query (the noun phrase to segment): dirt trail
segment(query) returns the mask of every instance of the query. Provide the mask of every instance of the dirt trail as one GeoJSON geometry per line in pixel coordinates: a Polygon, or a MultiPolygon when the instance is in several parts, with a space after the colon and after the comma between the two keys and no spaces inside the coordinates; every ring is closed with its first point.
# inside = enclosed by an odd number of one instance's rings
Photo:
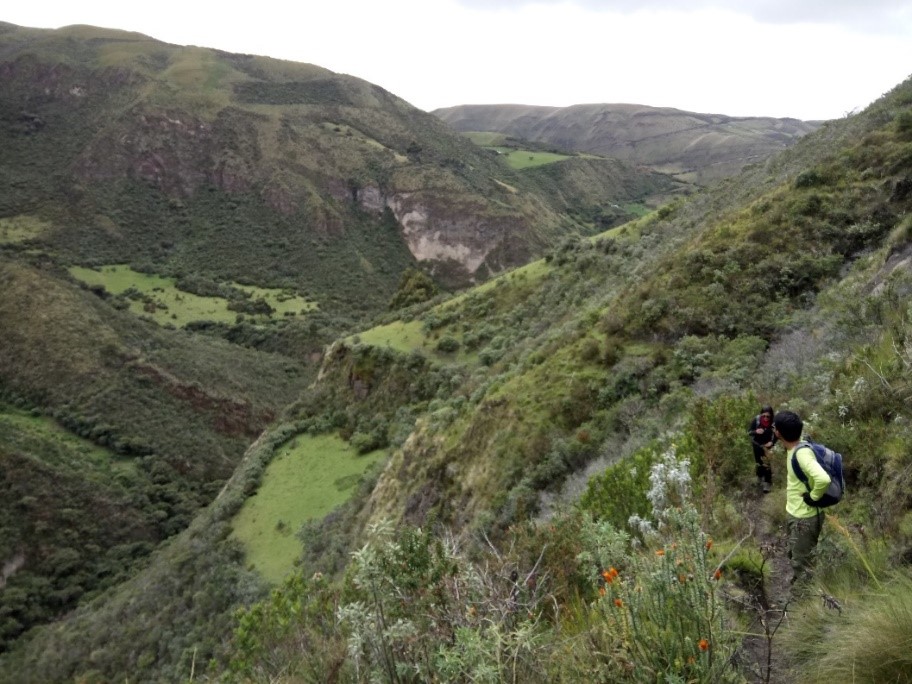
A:
{"type": "Polygon", "coordinates": [[[766,577],[763,584],[747,595],[749,606],[745,606],[745,611],[752,616],[747,630],[751,635],[744,640],[742,658],[749,681],[753,683],[792,684],[793,680],[783,653],[782,642],[789,618],[787,610],[791,569],[787,555],[787,533],[783,525],[776,525],[765,510],[763,496],[759,492],[744,497],[743,512],[747,519],[753,521],[753,538],[765,561],[766,577]],[[770,650],[770,636],[773,642],[770,650]]]}

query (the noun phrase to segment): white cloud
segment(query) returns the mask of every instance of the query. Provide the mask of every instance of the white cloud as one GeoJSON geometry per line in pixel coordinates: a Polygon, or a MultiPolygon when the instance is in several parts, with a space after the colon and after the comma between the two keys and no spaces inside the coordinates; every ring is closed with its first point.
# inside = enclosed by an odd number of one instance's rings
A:
{"type": "MultiPolygon", "coordinates": [[[[907,35],[912,21],[912,3],[901,0],[688,0],[684,3],[680,0],[569,0],[580,6],[596,12],[620,12],[626,14],[642,11],[682,11],[689,12],[709,9],[735,12],[765,23],[781,24],[798,23],[831,24],[878,33],[890,33],[903,32],[907,35]]],[[[526,6],[547,4],[552,5],[565,4],[568,0],[460,0],[461,4],[471,8],[496,10],[501,9],[518,10],[526,6]]]]}

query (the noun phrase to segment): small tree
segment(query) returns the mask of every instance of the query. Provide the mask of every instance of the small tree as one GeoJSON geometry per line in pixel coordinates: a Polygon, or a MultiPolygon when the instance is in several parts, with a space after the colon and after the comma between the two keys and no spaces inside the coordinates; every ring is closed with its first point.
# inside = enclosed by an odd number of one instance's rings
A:
{"type": "Polygon", "coordinates": [[[390,302],[389,309],[396,310],[432,299],[439,291],[438,287],[426,273],[410,267],[403,273],[396,293],[390,302]]]}

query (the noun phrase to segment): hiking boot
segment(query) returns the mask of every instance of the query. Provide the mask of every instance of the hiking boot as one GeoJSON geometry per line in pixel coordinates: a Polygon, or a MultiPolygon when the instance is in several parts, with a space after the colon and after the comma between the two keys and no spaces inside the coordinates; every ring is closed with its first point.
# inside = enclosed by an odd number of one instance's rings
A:
{"type": "Polygon", "coordinates": [[[767,482],[764,481],[762,485],[762,492],[765,494],[770,493],[771,489],[771,483],[767,482]]]}

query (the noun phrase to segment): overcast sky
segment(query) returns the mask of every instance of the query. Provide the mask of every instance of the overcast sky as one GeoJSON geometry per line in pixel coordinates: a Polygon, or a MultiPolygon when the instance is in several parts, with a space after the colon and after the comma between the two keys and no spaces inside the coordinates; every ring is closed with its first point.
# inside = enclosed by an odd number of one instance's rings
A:
{"type": "Polygon", "coordinates": [[[865,106],[912,74],[912,0],[453,0],[256,0],[242,4],[188,0],[144,2],[88,0],[18,1],[0,10],[0,20],[24,26],[55,28],[75,23],[137,31],[170,43],[210,47],[310,63],[376,83],[425,111],[460,104],[514,103],[559,106],[584,103],[633,103],[739,116],[769,116],[820,119],[838,118],[865,106]]]}

